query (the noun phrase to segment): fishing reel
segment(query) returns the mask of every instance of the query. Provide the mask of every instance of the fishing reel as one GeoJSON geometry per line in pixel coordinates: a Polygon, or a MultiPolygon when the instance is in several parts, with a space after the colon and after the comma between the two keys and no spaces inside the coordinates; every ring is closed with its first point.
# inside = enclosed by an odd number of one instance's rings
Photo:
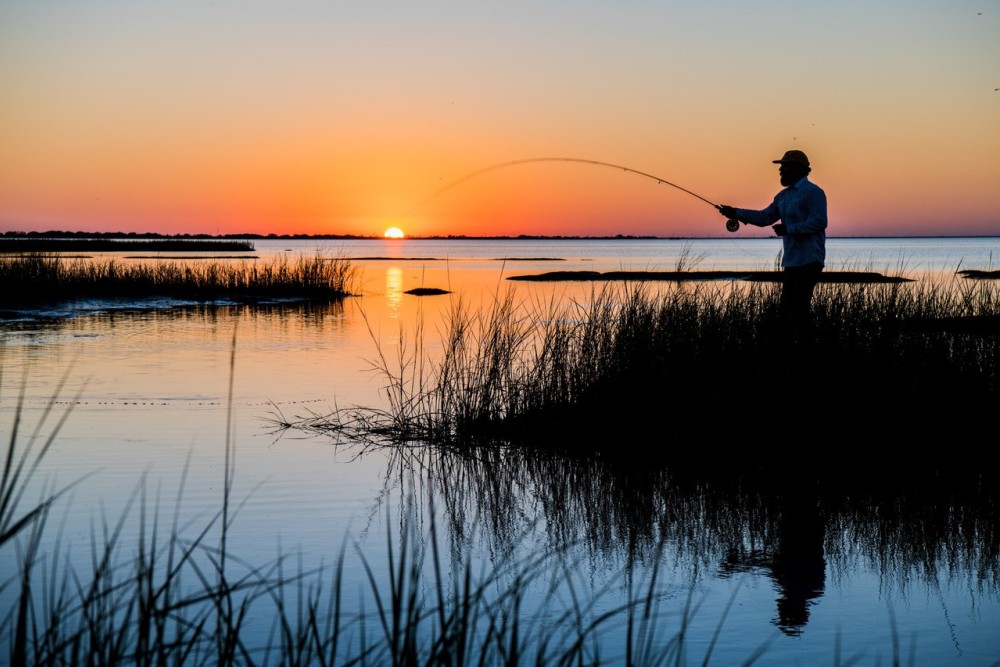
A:
{"type": "Polygon", "coordinates": [[[739,231],[740,227],[740,223],[738,219],[734,218],[731,218],[726,220],[726,228],[728,232],[734,233],[739,231]]]}

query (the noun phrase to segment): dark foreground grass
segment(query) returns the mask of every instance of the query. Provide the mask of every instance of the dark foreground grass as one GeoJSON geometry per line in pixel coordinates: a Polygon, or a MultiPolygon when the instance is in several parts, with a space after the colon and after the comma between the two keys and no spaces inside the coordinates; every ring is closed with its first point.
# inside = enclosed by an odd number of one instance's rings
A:
{"type": "MultiPolygon", "coordinates": [[[[421,444],[420,452],[469,453],[465,472],[442,458],[451,506],[461,504],[459,478],[483,492],[519,487],[518,472],[552,496],[546,504],[583,517],[603,536],[619,510],[635,519],[636,509],[611,500],[636,489],[636,461],[650,474],[653,451],[670,460],[693,458],[690,449],[712,450],[699,461],[723,469],[728,459],[762,461],[761,449],[778,452],[796,407],[812,419],[800,425],[823,449],[820,467],[831,470],[850,443],[861,443],[868,456],[847,461],[852,473],[840,496],[845,506],[872,488],[859,484],[869,461],[882,455],[905,478],[915,438],[948,427],[950,452],[931,455],[935,464],[946,460],[995,415],[998,361],[996,337],[911,326],[916,321],[997,314],[997,291],[987,284],[823,286],[817,294],[814,337],[792,344],[776,317],[776,289],[764,284],[729,291],[692,285],[658,292],[635,288],[596,290],[591,301],[571,305],[518,303],[509,291],[482,312],[456,301],[443,357],[431,364],[417,347],[377,361],[388,375],[389,411],[355,410],[283,425],[368,438],[381,444],[421,444]],[[511,442],[576,454],[553,466],[512,455],[511,442]],[[614,454],[629,474],[606,479],[583,464],[594,450],[614,454]]],[[[699,604],[693,596],[681,610],[665,609],[657,575],[663,543],[650,534],[653,566],[640,582],[623,573],[624,603],[576,596],[560,607],[553,596],[527,609],[531,588],[577,591],[569,531],[536,553],[503,548],[487,570],[478,570],[453,542],[445,547],[437,526],[403,514],[400,538],[387,534],[388,570],[379,573],[361,557],[368,592],[360,609],[345,606],[346,545],[328,571],[303,570],[290,553],[265,563],[243,563],[226,543],[233,522],[231,437],[227,435],[220,509],[200,526],[162,517],[159,498],[139,485],[128,508],[93,537],[91,568],[79,571],[46,535],[66,488],[47,489],[34,503],[26,495],[67,414],[46,413],[26,437],[19,407],[13,411],[0,485],[0,555],[16,566],[0,591],[12,603],[0,617],[0,645],[9,664],[418,665],[667,665],[708,664],[726,634],[724,616],[713,641],[693,649],[688,631],[699,604]],[[133,544],[120,537],[130,513],[139,513],[141,531],[133,544]],[[622,655],[605,654],[600,637],[624,637],[622,655]],[[273,619],[267,633],[250,629],[259,618],[273,619]]],[[[998,545],[995,516],[927,499],[910,489],[917,511],[879,497],[825,518],[832,534],[871,546],[873,560],[909,558],[912,572],[934,572],[967,554],[976,585],[996,586],[998,545]],[[885,542],[895,529],[912,556],[885,542]]],[[[668,527],[688,545],[741,543],[747,528],[722,495],[690,498],[692,523],[668,527]]],[[[919,664],[910,638],[895,638],[874,664],[919,664]]],[[[757,550],[737,551],[725,565],[735,573],[761,563],[757,550]]],[[[684,505],[671,495],[649,521],[671,522],[684,505]]],[[[829,665],[858,665],[865,656],[846,653],[832,645],[829,665]]],[[[767,665],[768,637],[742,663],[767,665]]],[[[749,502],[743,510],[752,519],[765,512],[749,502]]],[[[826,559],[850,558],[850,552],[827,551],[826,559]]],[[[646,503],[653,494],[642,492],[627,503],[646,503]]],[[[658,477],[648,490],[673,488],[658,477]]],[[[913,487],[930,496],[931,484],[913,487]]]]}
{"type": "MultiPolygon", "coordinates": [[[[0,584],[0,594],[14,603],[0,616],[0,650],[7,665],[436,665],[453,667],[465,665],[709,665],[726,635],[725,621],[736,598],[730,600],[710,640],[693,641],[691,630],[701,603],[695,593],[696,570],[686,599],[675,609],[657,577],[667,540],[659,541],[647,555],[653,564],[645,576],[622,575],[621,580],[588,596],[581,566],[570,558],[573,544],[552,536],[548,548],[519,552],[512,536],[483,569],[459,545],[469,544],[470,532],[449,541],[432,519],[423,530],[412,497],[397,522],[387,515],[387,571],[378,571],[359,554],[365,581],[346,580],[347,549],[343,546],[329,569],[308,570],[295,566],[295,554],[284,554],[267,563],[244,563],[226,544],[234,520],[232,444],[228,435],[219,511],[201,523],[183,524],[176,509],[172,519],[161,514],[160,498],[140,483],[119,518],[103,521],[100,533],[92,536],[90,568],[78,569],[58,541],[46,537],[64,489],[49,490],[38,502],[27,502],[24,494],[59,430],[56,424],[40,450],[32,451],[33,438],[23,438],[18,409],[11,429],[0,486],[0,555],[17,570],[0,584]],[[121,538],[129,514],[138,514],[140,528],[133,542],[121,538]],[[344,593],[359,586],[367,589],[360,606],[347,608],[344,593]],[[610,636],[618,649],[606,649],[603,641],[610,636]]],[[[853,653],[837,638],[827,663],[836,667],[860,664],[917,664],[914,645],[894,637],[885,652],[853,653]]],[[[693,497],[686,502],[696,509],[703,537],[688,536],[689,546],[745,531],[732,511],[693,497]]],[[[774,636],[764,637],[738,664],[766,664],[774,636]]],[[[436,492],[432,485],[424,497],[433,518],[436,492]]],[[[728,563],[737,573],[742,557],[733,554],[728,563]]],[[[183,481],[175,496],[178,510],[184,495],[183,481]]],[[[760,509],[750,504],[743,512],[760,517],[760,509]]],[[[46,413],[33,433],[41,433],[46,413]]],[[[760,560],[750,552],[744,560],[760,560]]]]}
{"type": "Polygon", "coordinates": [[[955,447],[931,460],[939,464],[994,429],[995,410],[1000,400],[1000,332],[991,328],[1000,313],[1000,284],[958,279],[950,283],[820,284],[814,299],[814,326],[806,333],[793,335],[778,317],[779,285],[761,283],[716,285],[709,283],[668,285],[658,290],[630,283],[597,287],[584,303],[521,303],[511,289],[495,298],[490,308],[470,309],[458,299],[445,326],[444,353],[434,363],[424,360],[418,330],[414,349],[387,356],[381,349],[374,365],[385,375],[388,409],[355,408],[297,419],[276,418],[285,426],[394,444],[428,442],[451,446],[474,445],[495,439],[508,443],[545,443],[581,452],[610,446],[636,435],[650,446],[634,455],[649,456],[649,449],[677,460],[704,455],[715,463],[801,456],[802,447],[823,443],[823,455],[856,466],[859,452],[869,461],[902,465],[916,460],[909,447],[933,434],[955,447]]]}
{"type": "MultiPolygon", "coordinates": [[[[53,488],[35,480],[69,413],[44,410],[34,428],[24,426],[20,398],[12,414],[0,478],[0,557],[15,567],[0,583],[0,595],[11,603],[0,615],[0,660],[12,665],[508,665],[709,665],[726,637],[727,607],[707,642],[693,640],[691,628],[699,611],[695,566],[688,598],[675,609],[658,576],[668,548],[693,551],[692,563],[708,563],[726,553],[724,577],[767,562],[772,522],[761,520],[774,512],[754,494],[706,493],[692,477],[688,482],[647,465],[614,474],[583,457],[513,456],[493,446],[480,451],[421,448],[412,469],[430,474],[420,496],[411,493],[397,520],[386,516],[387,570],[379,571],[358,554],[366,581],[347,580],[348,550],[343,544],[330,569],[304,570],[290,552],[265,563],[246,563],[230,550],[228,537],[239,508],[231,497],[234,477],[232,428],[227,428],[218,512],[189,524],[179,518],[185,483],[177,490],[173,517],[164,517],[160,498],[140,482],[120,516],[102,520],[100,532],[92,535],[90,568],[81,569],[49,531],[65,494],[73,487],[53,488]],[[484,492],[500,513],[510,514],[516,499],[493,493],[536,486],[552,508],[563,507],[563,520],[553,514],[544,548],[519,549],[519,531],[505,528],[488,566],[476,566],[467,550],[479,523],[461,521],[462,507],[484,492]],[[640,560],[652,564],[641,577],[628,569],[608,588],[584,595],[587,568],[573,561],[574,535],[560,527],[582,519],[595,534],[628,536],[615,522],[645,525],[650,544],[640,559],[635,538],[620,541],[640,560]],[[434,504],[442,497],[453,533],[439,535],[434,504]],[[133,541],[123,539],[124,525],[138,515],[139,531],[133,541]],[[348,606],[344,599],[360,584],[364,589],[359,606],[348,606]],[[620,649],[605,649],[605,637],[614,637],[620,649]],[[39,500],[29,501],[29,489],[40,489],[39,500]]],[[[976,585],[995,588],[998,577],[996,503],[982,503],[995,513],[949,504],[922,485],[927,503],[861,502],[862,511],[831,506],[828,559],[872,549],[872,559],[885,558],[887,537],[897,530],[903,550],[891,554],[911,576],[963,564],[976,585]],[[846,536],[848,547],[836,550],[837,536],[846,536]]],[[[884,652],[853,653],[835,640],[827,665],[918,664],[915,645],[894,635],[884,652]]],[[[772,637],[763,637],[739,664],[767,664],[772,637]]],[[[488,507],[483,517],[494,529],[499,526],[488,507]]],[[[49,406],[58,404],[59,387],[49,406]]]]}
{"type": "MultiPolygon", "coordinates": [[[[29,438],[22,435],[20,403],[14,413],[0,478],[0,553],[6,562],[16,562],[17,572],[0,583],[0,594],[14,603],[0,616],[0,648],[6,664],[17,665],[486,665],[594,665],[603,663],[599,638],[605,630],[628,636],[624,665],[685,664],[684,627],[691,615],[680,617],[680,631],[660,632],[664,618],[656,607],[653,576],[648,590],[636,589],[631,600],[595,613],[594,602],[580,601],[563,610],[548,597],[540,608],[525,609],[524,596],[533,586],[573,587],[573,567],[561,562],[564,550],[548,551],[519,560],[508,555],[494,559],[488,571],[476,571],[470,559],[459,557],[457,572],[444,562],[434,522],[423,535],[413,515],[406,516],[398,545],[392,538],[395,522],[387,521],[388,572],[377,572],[361,558],[369,587],[370,611],[343,608],[344,580],[345,549],[329,571],[293,569],[289,555],[264,564],[244,563],[227,550],[227,536],[235,515],[230,498],[233,478],[231,437],[227,434],[220,510],[200,526],[181,526],[177,516],[168,522],[159,514],[159,501],[140,483],[117,522],[104,521],[102,533],[92,538],[92,569],[76,570],[68,553],[45,551],[43,538],[57,502],[70,488],[44,490],[41,501],[25,503],[25,495],[69,411],[65,412],[38,449],[32,448],[52,414],[46,410],[29,438]],[[139,533],[134,544],[123,544],[120,535],[130,512],[139,512],[139,533]],[[272,620],[268,634],[249,627],[261,618],[272,620]],[[545,625],[526,622],[530,618],[547,618],[545,625]]],[[[183,483],[177,494],[178,505],[184,494],[183,483]]]]}
{"type": "Polygon", "coordinates": [[[110,299],[164,297],[201,301],[228,300],[245,301],[275,299],[327,299],[348,297],[355,287],[356,269],[346,257],[303,256],[296,259],[285,258],[264,262],[240,260],[191,263],[180,261],[65,259],[31,253],[0,257],[0,282],[4,287],[0,297],[0,307],[28,307],[88,298],[110,299]]]}

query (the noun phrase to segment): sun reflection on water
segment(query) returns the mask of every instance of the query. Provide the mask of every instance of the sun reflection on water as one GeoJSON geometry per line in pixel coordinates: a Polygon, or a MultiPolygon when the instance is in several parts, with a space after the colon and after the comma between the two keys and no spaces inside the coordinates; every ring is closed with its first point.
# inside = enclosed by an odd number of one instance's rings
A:
{"type": "Polygon", "coordinates": [[[386,305],[389,317],[395,320],[400,318],[403,295],[403,272],[401,268],[397,267],[390,267],[386,269],[385,290],[386,305]]]}

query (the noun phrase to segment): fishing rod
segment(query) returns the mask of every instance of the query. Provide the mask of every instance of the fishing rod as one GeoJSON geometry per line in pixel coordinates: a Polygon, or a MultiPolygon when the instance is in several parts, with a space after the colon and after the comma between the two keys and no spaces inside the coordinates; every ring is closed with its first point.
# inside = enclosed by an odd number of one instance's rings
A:
{"type": "MultiPolygon", "coordinates": [[[[509,161],[492,165],[466,175],[441,188],[415,206],[410,211],[420,207],[427,202],[471,179],[502,168],[529,163],[552,162],[566,162],[586,164],[610,168],[633,174],[652,180],[658,184],[667,185],[686,193],[704,202],[721,211],[721,206],[696,193],[677,184],[649,173],[625,166],[602,161],[588,159],[568,157],[537,157],[509,161]]],[[[740,227],[739,220],[732,218],[726,221],[726,229],[730,232],[737,232],[740,227]]]]}

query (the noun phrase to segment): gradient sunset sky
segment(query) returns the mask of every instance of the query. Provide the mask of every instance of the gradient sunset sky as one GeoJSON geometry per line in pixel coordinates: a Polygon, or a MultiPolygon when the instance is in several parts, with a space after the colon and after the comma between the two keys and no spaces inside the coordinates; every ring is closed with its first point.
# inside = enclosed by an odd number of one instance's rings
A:
{"type": "Polygon", "coordinates": [[[182,233],[282,233],[379,235],[393,225],[412,235],[583,235],[726,236],[723,219],[709,204],[674,188],[615,169],[566,162],[528,163],[492,170],[448,188],[448,184],[492,165],[538,157],[569,157],[614,163],[655,175],[717,203],[761,209],[780,188],[773,160],[792,147],[806,151],[813,163],[812,179],[828,191],[831,236],[1000,235],[1000,2],[747,1],[394,2],[7,0],[0,7],[0,231],[65,230],[182,233]]]}

